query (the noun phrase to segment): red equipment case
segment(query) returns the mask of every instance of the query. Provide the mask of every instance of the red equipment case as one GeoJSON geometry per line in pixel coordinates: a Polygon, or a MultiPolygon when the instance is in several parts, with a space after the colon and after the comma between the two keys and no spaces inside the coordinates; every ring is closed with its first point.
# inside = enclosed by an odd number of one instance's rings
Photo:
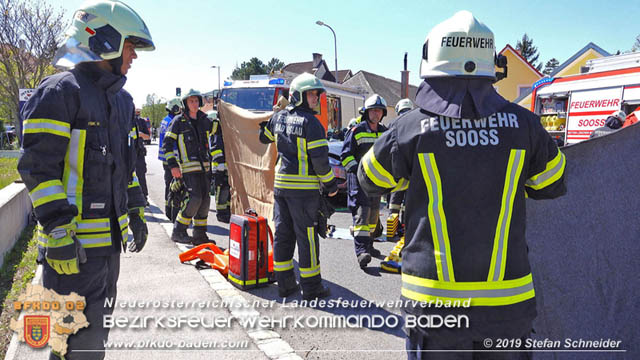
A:
{"type": "Polygon", "coordinates": [[[273,236],[267,222],[266,218],[257,215],[256,211],[248,210],[242,215],[232,215],[230,221],[229,250],[229,264],[228,279],[233,285],[242,290],[254,288],[265,285],[274,281],[271,262],[273,261],[269,254],[269,243],[273,244],[273,236]]]}

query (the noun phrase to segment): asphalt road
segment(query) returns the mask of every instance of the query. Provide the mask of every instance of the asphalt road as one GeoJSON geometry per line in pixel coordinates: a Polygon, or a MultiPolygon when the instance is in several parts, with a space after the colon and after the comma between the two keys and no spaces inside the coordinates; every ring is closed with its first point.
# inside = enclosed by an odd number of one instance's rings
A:
{"type": "MultiPolygon", "coordinates": [[[[273,300],[275,305],[267,309],[258,309],[262,315],[266,315],[274,319],[282,319],[289,315],[304,320],[304,328],[288,323],[284,326],[272,329],[280,334],[283,340],[287,341],[300,357],[311,359],[399,359],[406,358],[404,351],[405,338],[402,331],[401,308],[394,306],[379,307],[371,304],[398,300],[401,286],[399,275],[380,271],[379,264],[381,260],[393,248],[394,242],[376,242],[375,247],[383,253],[380,259],[374,259],[364,271],[357,264],[352,240],[328,238],[320,240],[320,261],[323,280],[330,288],[333,294],[327,300],[334,300],[333,306],[301,306],[301,295],[288,298],[285,305],[277,294],[277,286],[273,284],[262,288],[242,292],[243,296],[251,303],[255,301],[273,300]],[[390,326],[375,324],[367,324],[368,315],[378,315],[377,320],[384,319],[390,326]],[[350,318],[348,325],[339,323],[349,315],[359,316],[350,318]],[[317,319],[328,322],[325,324],[316,324],[317,319]],[[341,302],[347,300],[348,304],[341,302]]],[[[148,145],[147,165],[148,169],[147,176],[150,199],[162,209],[164,202],[163,168],[157,157],[157,144],[148,145]]],[[[215,204],[212,198],[209,220],[208,234],[222,248],[228,248],[228,225],[217,221],[215,215],[215,204]]],[[[333,215],[329,221],[339,229],[347,229],[351,223],[351,214],[346,209],[333,215]]],[[[386,219],[387,211],[383,208],[381,218],[386,219]]],[[[199,276],[194,269],[193,277],[199,276]]]]}

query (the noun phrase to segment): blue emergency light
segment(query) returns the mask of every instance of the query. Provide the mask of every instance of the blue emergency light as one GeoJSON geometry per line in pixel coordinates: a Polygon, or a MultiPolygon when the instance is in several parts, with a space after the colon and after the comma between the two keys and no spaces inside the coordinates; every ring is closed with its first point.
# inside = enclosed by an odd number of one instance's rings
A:
{"type": "Polygon", "coordinates": [[[230,86],[234,83],[232,81],[224,81],[224,86],[230,86]]]}
{"type": "Polygon", "coordinates": [[[285,79],[279,78],[275,78],[277,79],[273,79],[269,80],[269,85],[284,85],[285,83],[285,79]]]}

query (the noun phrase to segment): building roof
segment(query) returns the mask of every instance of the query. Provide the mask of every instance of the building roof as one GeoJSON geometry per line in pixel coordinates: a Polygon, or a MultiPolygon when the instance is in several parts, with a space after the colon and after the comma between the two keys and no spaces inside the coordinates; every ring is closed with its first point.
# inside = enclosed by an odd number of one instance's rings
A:
{"type": "MultiPolygon", "coordinates": [[[[567,60],[554,69],[554,70],[548,77],[552,78],[557,74],[563,70],[568,67],[576,60],[589,50],[593,50],[598,53],[602,55],[603,57],[612,55],[592,42],[590,42],[567,60]]],[[[514,103],[518,103],[531,94],[533,89],[530,88],[513,101],[514,103]]]]}
{"type": "Polygon", "coordinates": [[[343,83],[349,78],[353,75],[350,69],[346,69],[348,70],[338,70],[338,83],[343,83]]]}
{"type": "MultiPolygon", "coordinates": [[[[383,97],[387,102],[388,106],[393,107],[400,100],[401,82],[368,72],[361,70],[345,81],[344,85],[350,86],[361,90],[369,95],[374,93],[383,97]]],[[[409,98],[414,102],[418,87],[409,84],[409,98]]]]}
{"type": "Polygon", "coordinates": [[[328,66],[324,60],[322,60],[318,67],[314,68],[314,61],[292,63],[285,65],[281,70],[297,74],[301,74],[305,72],[312,74],[323,80],[331,81],[335,82],[335,77],[332,71],[329,70],[328,66]]]}
{"type": "Polygon", "coordinates": [[[518,58],[527,66],[538,75],[541,77],[545,76],[527,61],[520,53],[520,52],[515,49],[508,44],[498,53],[501,54],[508,50],[514,53],[516,56],[518,58]]]}

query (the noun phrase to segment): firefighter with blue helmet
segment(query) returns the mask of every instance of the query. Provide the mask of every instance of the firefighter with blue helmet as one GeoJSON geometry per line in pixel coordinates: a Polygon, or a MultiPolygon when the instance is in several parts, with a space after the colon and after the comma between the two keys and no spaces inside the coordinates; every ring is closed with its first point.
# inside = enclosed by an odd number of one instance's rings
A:
{"type": "Polygon", "coordinates": [[[178,97],[168,100],[165,109],[168,113],[166,117],[161,121],[159,133],[159,147],[158,158],[162,163],[164,174],[165,189],[164,193],[165,197],[165,214],[170,220],[174,221],[176,219],[171,217],[171,213],[172,213],[170,205],[167,200],[170,192],[170,184],[173,178],[171,174],[171,171],[166,160],[166,156],[163,147],[163,141],[167,130],[173,118],[181,113],[182,109],[182,103],[178,97]]]}
{"type": "Polygon", "coordinates": [[[348,132],[343,144],[341,159],[347,173],[348,199],[348,206],[353,216],[353,231],[355,252],[359,266],[363,269],[370,263],[372,256],[380,256],[379,251],[373,247],[373,236],[379,221],[380,196],[370,196],[364,192],[357,179],[356,173],[358,165],[361,159],[373,144],[387,129],[381,122],[383,117],[387,115],[387,103],[381,96],[374,94],[365,100],[362,112],[362,120],[348,132]]]}
{"type": "Polygon", "coordinates": [[[225,223],[229,223],[231,214],[230,207],[230,190],[228,172],[227,170],[222,129],[217,111],[212,110],[207,113],[213,124],[210,140],[212,167],[212,190],[211,195],[214,195],[216,200],[216,217],[218,221],[225,223]]]}
{"type": "Polygon", "coordinates": [[[85,315],[91,326],[69,337],[67,354],[51,353],[50,358],[85,359],[103,359],[109,329],[101,326],[103,317],[113,313],[113,308],[105,305],[106,298],[115,299],[120,267],[120,252],[127,249],[133,252],[142,251],[148,234],[144,214],[145,200],[135,175],[137,130],[135,126],[133,99],[123,88],[129,69],[139,50],[155,50],[152,38],[143,20],[133,9],[119,1],[98,0],[86,3],[76,11],[63,43],[54,56],[53,65],[67,70],[45,78],[25,105],[21,114],[24,121],[23,153],[18,165],[18,170],[28,190],[37,220],[38,260],[43,266],[42,285],[64,296],[74,292],[86,299],[85,315]],[[128,228],[132,231],[133,237],[127,246],[128,228]],[[74,351],[80,349],[91,349],[91,354],[74,351]]]}
{"type": "Polygon", "coordinates": [[[294,78],[290,86],[289,107],[274,114],[269,121],[261,123],[260,138],[261,143],[276,143],[279,159],[276,165],[274,197],[275,197],[274,214],[275,229],[274,240],[274,269],[278,286],[279,296],[286,297],[298,291],[299,287],[294,274],[293,254],[297,243],[298,247],[298,260],[303,299],[323,298],[330,295],[330,289],[322,284],[319,257],[319,240],[316,228],[320,204],[321,188],[331,196],[337,194],[337,183],[328,161],[328,146],[325,129],[315,115],[320,96],[324,89],[322,83],[314,76],[306,72],[294,78]]]}
{"type": "MultiPolygon", "coordinates": [[[[469,327],[452,329],[429,328],[424,326],[406,327],[408,359],[439,357],[428,350],[465,351],[468,357],[474,349],[494,349],[486,346],[498,339],[520,339],[521,348],[514,342],[516,350],[524,349],[525,338],[529,337],[536,314],[535,294],[525,237],[525,199],[552,199],[565,194],[565,157],[542,126],[537,115],[501,97],[493,87],[494,82],[504,77],[506,72],[496,72],[496,66],[506,68],[506,62],[495,55],[494,36],[490,29],[467,11],[461,11],[433,28],[425,41],[420,72],[423,80],[415,99],[417,108],[406,113],[391,124],[389,131],[380,137],[359,163],[358,180],[368,194],[381,194],[400,188],[407,188],[405,246],[402,252],[402,297],[406,316],[440,315],[463,315],[470,319],[469,327]],[[420,306],[424,302],[449,304],[455,307],[439,308],[420,306]]],[[[521,352],[499,353],[501,359],[519,359],[531,355],[521,352]]]]}
{"type": "Polygon", "coordinates": [[[174,242],[181,243],[190,243],[197,245],[213,241],[207,237],[207,222],[210,203],[210,197],[209,193],[211,168],[211,157],[209,145],[209,139],[212,128],[212,122],[199,108],[203,106],[203,96],[197,91],[192,89],[181,97],[184,110],[182,114],[175,117],[170,124],[163,140],[163,149],[173,178],[183,179],[188,193],[188,199],[177,215],[171,237],[174,242]],[[193,237],[188,236],[187,229],[193,219],[193,237]],[[177,147],[176,152],[172,150],[177,147]]]}

